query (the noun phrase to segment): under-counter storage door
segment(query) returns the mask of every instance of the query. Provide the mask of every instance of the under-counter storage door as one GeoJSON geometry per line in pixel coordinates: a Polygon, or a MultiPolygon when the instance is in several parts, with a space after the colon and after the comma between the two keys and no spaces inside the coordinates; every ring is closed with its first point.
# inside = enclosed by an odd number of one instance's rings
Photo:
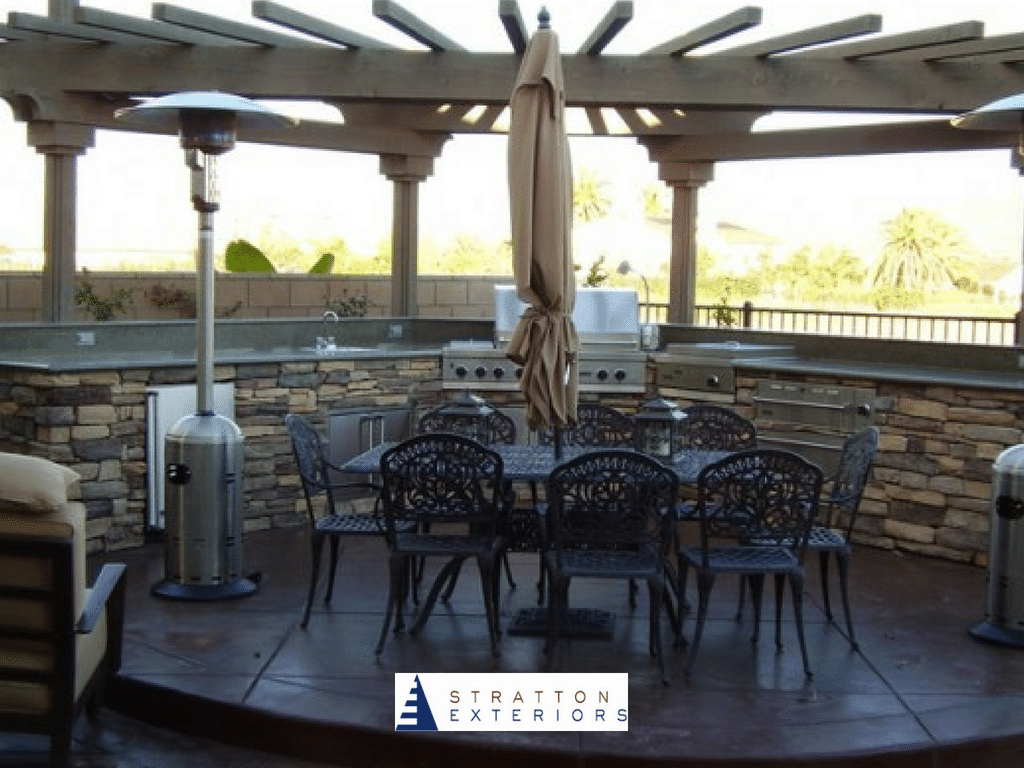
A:
{"type": "MultiPolygon", "coordinates": [[[[365,408],[350,408],[331,412],[328,417],[329,456],[332,464],[339,466],[356,456],[385,442],[396,442],[406,439],[411,435],[412,407],[407,405],[369,410],[365,408]]],[[[335,479],[339,482],[375,482],[378,475],[353,475],[340,473],[335,479]]],[[[347,498],[353,498],[366,495],[365,491],[356,491],[347,498]]],[[[343,499],[348,497],[342,494],[337,497],[343,499]]]]}
{"type": "MultiPolygon", "coordinates": [[[[165,439],[168,432],[180,419],[195,414],[197,407],[197,394],[195,384],[167,385],[148,387],[146,394],[146,528],[151,531],[163,531],[165,526],[165,439]]],[[[214,384],[214,411],[234,421],[234,382],[223,382],[214,384]]]]}
{"type": "Polygon", "coordinates": [[[759,446],[779,448],[793,451],[818,464],[827,475],[836,470],[843,443],[850,434],[874,423],[874,389],[846,386],[787,381],[759,380],[753,399],[759,446]]]}

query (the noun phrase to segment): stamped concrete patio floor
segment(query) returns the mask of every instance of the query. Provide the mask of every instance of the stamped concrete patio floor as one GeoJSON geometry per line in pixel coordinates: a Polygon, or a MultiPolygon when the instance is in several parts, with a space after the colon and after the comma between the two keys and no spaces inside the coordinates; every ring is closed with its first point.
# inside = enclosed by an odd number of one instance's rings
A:
{"type": "MultiPolygon", "coordinates": [[[[974,641],[965,630],[983,615],[986,575],[983,569],[912,555],[859,547],[853,555],[851,597],[860,650],[851,650],[842,621],[830,624],[822,611],[816,561],[808,560],[807,637],[815,682],[810,696],[805,690],[795,630],[788,620],[784,628],[785,648],[777,653],[773,640],[772,589],[767,584],[761,643],[749,643],[751,618],[736,622],[737,580],[719,578],[712,599],[712,611],[691,679],[681,674],[686,650],[673,648],[666,623],[665,638],[672,684],[662,687],[656,661],[647,653],[646,590],[641,590],[636,611],[630,610],[626,588],[615,583],[573,583],[573,605],[612,608],[617,618],[611,639],[575,639],[559,650],[556,672],[629,672],[629,733],[427,734],[394,732],[394,672],[533,671],[543,669],[542,639],[504,634],[500,659],[490,656],[475,567],[465,567],[450,603],[439,604],[421,634],[390,636],[380,660],[373,655],[385,600],[385,545],[378,539],[352,539],[343,552],[332,606],[325,606],[320,592],[307,630],[298,627],[308,579],[308,544],[303,530],[287,529],[251,534],[245,541],[246,572],[261,574],[260,589],[251,597],[219,602],[172,602],[150,596],[149,588],[163,576],[162,547],[154,544],[110,557],[128,563],[130,575],[123,668],[109,698],[113,711],[77,731],[90,734],[108,718],[126,718],[181,735],[258,751],[262,767],[327,763],[349,767],[432,765],[679,765],[1008,766],[1024,766],[1024,651],[974,641]]],[[[536,604],[537,557],[517,554],[512,561],[518,588],[503,590],[505,625],[518,609],[536,604]]],[[[181,765],[219,765],[212,750],[207,761],[181,765]]]]}

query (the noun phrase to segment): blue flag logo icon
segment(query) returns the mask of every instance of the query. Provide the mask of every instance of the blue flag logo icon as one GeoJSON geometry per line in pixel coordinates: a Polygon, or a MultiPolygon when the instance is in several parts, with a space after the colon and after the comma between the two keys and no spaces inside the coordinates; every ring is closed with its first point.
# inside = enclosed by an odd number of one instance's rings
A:
{"type": "Polygon", "coordinates": [[[418,675],[417,675],[396,723],[395,731],[437,731],[438,729],[418,675]]]}

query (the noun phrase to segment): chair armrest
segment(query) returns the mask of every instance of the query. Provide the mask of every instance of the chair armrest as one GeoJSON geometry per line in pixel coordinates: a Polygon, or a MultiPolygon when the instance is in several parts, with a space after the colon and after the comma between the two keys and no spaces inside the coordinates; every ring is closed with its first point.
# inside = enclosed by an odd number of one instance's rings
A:
{"type": "Polygon", "coordinates": [[[123,585],[126,569],[126,565],[119,563],[109,563],[103,565],[95,581],[87,602],[76,626],[76,634],[87,634],[93,631],[101,613],[111,596],[118,587],[123,585]]]}

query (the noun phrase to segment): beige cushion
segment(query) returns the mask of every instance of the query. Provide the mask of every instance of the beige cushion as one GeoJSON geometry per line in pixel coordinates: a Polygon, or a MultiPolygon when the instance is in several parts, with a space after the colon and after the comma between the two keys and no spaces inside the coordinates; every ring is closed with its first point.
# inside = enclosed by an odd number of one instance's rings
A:
{"type": "MultiPolygon", "coordinates": [[[[84,506],[79,502],[68,502],[55,511],[44,514],[15,514],[0,512],[0,532],[17,534],[28,537],[45,537],[50,536],[74,538],[75,613],[79,616],[84,606],[84,598],[86,583],[86,514],[84,506]]],[[[23,573],[21,578],[29,578],[28,574],[23,573]]]]}
{"type": "Polygon", "coordinates": [[[46,514],[57,511],[68,502],[68,488],[80,479],[78,473],[69,468],[39,457],[8,453],[0,453],[0,511],[5,512],[46,514]]]}

